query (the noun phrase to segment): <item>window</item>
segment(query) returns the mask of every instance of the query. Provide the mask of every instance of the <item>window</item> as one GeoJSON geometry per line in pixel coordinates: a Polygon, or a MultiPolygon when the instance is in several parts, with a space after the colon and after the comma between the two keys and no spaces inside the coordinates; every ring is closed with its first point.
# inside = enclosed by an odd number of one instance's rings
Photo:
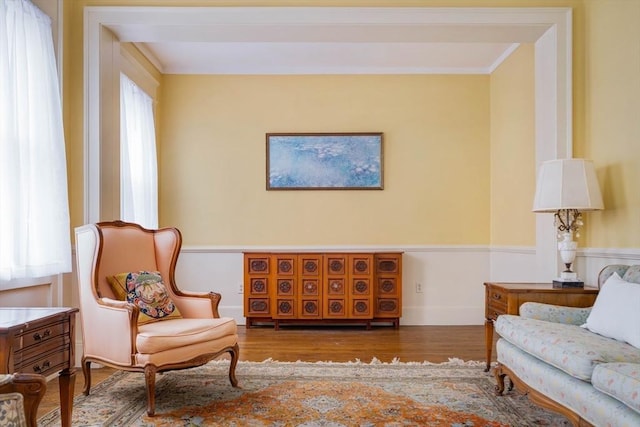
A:
{"type": "Polygon", "coordinates": [[[131,80],[124,74],[120,74],[120,83],[121,169],[121,216],[123,220],[137,223],[147,228],[158,228],[157,176],[157,164],[153,102],[152,98],[143,91],[131,80]]]}
{"type": "Polygon", "coordinates": [[[0,280],[6,281],[14,279],[46,276],[71,271],[71,250],[65,150],[60,94],[52,37],[50,18],[28,0],[0,0],[0,98],[0,280]]]}

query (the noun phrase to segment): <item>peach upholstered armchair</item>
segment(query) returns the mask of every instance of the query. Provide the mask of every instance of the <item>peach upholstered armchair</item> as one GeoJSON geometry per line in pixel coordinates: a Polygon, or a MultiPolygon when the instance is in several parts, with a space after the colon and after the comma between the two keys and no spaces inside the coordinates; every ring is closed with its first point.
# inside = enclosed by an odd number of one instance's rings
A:
{"type": "Polygon", "coordinates": [[[91,361],[118,369],[144,373],[147,393],[147,412],[151,417],[155,412],[155,373],[199,366],[225,353],[230,353],[229,379],[232,385],[237,386],[235,371],[239,355],[237,328],[235,319],[219,316],[218,309],[221,294],[188,292],[177,289],[174,273],[182,241],[179,230],[172,228],[149,230],[132,223],[116,221],[91,224],[76,228],[76,255],[83,339],[82,367],[85,380],[84,394],[88,396],[91,385],[91,361]]]}

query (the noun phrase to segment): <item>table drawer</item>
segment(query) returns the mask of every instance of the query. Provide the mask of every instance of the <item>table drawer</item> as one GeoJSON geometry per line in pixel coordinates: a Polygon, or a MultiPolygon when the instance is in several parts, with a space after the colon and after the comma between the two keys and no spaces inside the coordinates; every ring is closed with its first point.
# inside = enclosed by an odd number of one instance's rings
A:
{"type": "Polygon", "coordinates": [[[47,376],[58,372],[69,367],[68,365],[70,358],[70,351],[68,347],[61,349],[57,349],[25,363],[21,366],[16,366],[16,371],[26,373],[35,373],[47,376]]]}
{"type": "Polygon", "coordinates": [[[57,349],[69,346],[69,337],[61,335],[47,340],[40,345],[32,346],[15,351],[15,358],[16,364],[21,363],[27,363],[29,360],[39,358],[43,354],[48,353],[57,349]]]}
{"type": "Polygon", "coordinates": [[[69,334],[69,322],[57,322],[40,325],[36,325],[17,337],[20,339],[20,348],[26,348],[35,344],[40,345],[48,341],[60,336],[69,334]]]}
{"type": "Polygon", "coordinates": [[[508,303],[508,297],[504,290],[492,287],[487,287],[486,313],[486,317],[489,318],[495,319],[498,315],[507,313],[508,303]]]}

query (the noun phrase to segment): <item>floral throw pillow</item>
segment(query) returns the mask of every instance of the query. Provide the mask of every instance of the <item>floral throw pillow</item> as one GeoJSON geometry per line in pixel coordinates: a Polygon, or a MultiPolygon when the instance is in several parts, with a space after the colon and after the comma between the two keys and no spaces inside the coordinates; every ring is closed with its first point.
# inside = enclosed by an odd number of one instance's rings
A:
{"type": "Polygon", "coordinates": [[[123,272],[107,279],[117,297],[122,300],[125,300],[138,306],[140,310],[139,324],[148,323],[154,321],[172,318],[182,318],[181,314],[171,299],[168,294],[160,273],[156,271],[123,272]]]}

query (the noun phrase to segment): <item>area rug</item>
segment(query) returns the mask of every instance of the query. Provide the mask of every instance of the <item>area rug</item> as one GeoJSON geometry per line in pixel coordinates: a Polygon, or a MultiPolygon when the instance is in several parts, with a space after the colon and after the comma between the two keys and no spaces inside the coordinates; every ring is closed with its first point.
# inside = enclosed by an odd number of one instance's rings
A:
{"type": "MultiPolygon", "coordinates": [[[[302,426],[308,427],[371,426],[462,426],[485,427],[512,426],[570,426],[565,418],[539,408],[514,391],[504,396],[495,396],[493,376],[483,370],[484,363],[455,360],[440,364],[424,363],[382,363],[375,359],[370,364],[358,361],[348,363],[266,362],[239,362],[236,372],[241,388],[232,388],[228,380],[228,360],[215,361],[201,367],[158,375],[156,387],[156,416],[146,417],[146,398],[143,374],[117,372],[93,388],[89,396],[77,396],[74,402],[73,427],[102,426],[302,426]]],[[[43,427],[60,425],[59,409],[38,419],[38,425],[43,427]]]]}

